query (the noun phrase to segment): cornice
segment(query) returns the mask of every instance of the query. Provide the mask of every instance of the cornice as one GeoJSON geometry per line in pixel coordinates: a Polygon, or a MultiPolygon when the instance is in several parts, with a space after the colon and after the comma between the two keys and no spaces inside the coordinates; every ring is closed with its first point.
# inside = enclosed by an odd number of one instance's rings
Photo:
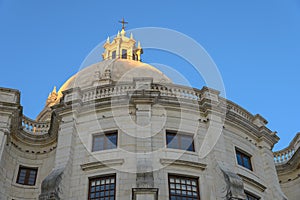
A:
{"type": "Polygon", "coordinates": [[[125,161],[124,159],[114,159],[112,160],[98,161],[94,162],[86,163],[80,165],[81,169],[84,171],[88,171],[96,169],[100,169],[107,168],[114,166],[123,165],[125,161]]]}
{"type": "Polygon", "coordinates": [[[188,167],[196,169],[205,170],[207,166],[207,164],[205,163],[196,162],[183,160],[167,159],[160,159],[160,163],[165,166],[173,166],[184,167],[188,167]]]}
{"type": "Polygon", "coordinates": [[[244,182],[248,184],[253,186],[258,189],[262,192],[264,192],[267,188],[266,186],[259,182],[251,178],[241,174],[237,174],[243,179],[244,182]]]}

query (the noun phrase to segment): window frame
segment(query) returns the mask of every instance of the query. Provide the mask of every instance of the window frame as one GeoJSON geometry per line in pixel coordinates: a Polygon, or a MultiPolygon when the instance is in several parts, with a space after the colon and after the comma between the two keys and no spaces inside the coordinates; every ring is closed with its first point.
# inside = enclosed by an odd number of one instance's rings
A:
{"type": "Polygon", "coordinates": [[[235,149],[236,161],[238,165],[243,167],[244,168],[249,169],[247,170],[253,171],[252,159],[252,155],[248,153],[247,153],[243,150],[239,148],[235,147],[235,149]],[[248,161],[250,166],[249,167],[249,168],[246,166],[244,162],[244,158],[246,158],[248,161]],[[242,163],[240,164],[238,159],[238,155],[242,156],[241,157],[241,161],[242,163]]]}
{"type": "MultiPolygon", "coordinates": [[[[182,196],[182,195],[180,196],[175,194],[175,195],[171,195],[171,185],[170,178],[172,178],[176,179],[176,178],[188,180],[197,182],[196,183],[197,193],[197,200],[200,200],[200,190],[199,177],[192,176],[188,176],[179,174],[168,174],[168,190],[169,200],[171,200],[171,198],[172,196],[179,197],[184,197],[189,198],[189,197],[194,199],[196,199],[192,197],[185,195],[187,196],[182,196]]],[[[192,184],[185,184],[187,187],[187,185],[191,185],[192,187],[192,184]]],[[[180,186],[182,186],[181,182],[180,181],[180,186]]],[[[180,190],[182,194],[182,189],[180,189],[180,190]]],[[[193,191],[192,188],[190,191],[194,192],[193,191]]],[[[186,191],[188,191],[187,189],[186,191]]],[[[176,189],[176,186],[175,187],[176,189]]]]}
{"type": "Polygon", "coordinates": [[[118,131],[116,130],[114,131],[105,132],[101,133],[93,134],[92,137],[92,152],[104,151],[108,150],[117,149],[118,147],[118,131]],[[106,145],[108,145],[107,141],[109,140],[107,136],[112,135],[113,135],[116,134],[116,141],[115,148],[107,148],[108,146],[106,145]],[[103,149],[101,149],[95,150],[95,138],[97,138],[98,137],[102,137],[104,138],[103,149]]]}
{"type": "Polygon", "coordinates": [[[188,133],[175,131],[170,130],[166,130],[166,147],[170,149],[175,149],[187,151],[191,152],[195,152],[194,136],[188,133]],[[178,143],[178,148],[174,148],[169,146],[170,142],[168,140],[168,135],[172,135],[170,134],[176,135],[173,137],[177,137],[178,143]],[[182,146],[182,139],[180,139],[184,136],[189,137],[193,140],[192,141],[190,145],[187,149],[184,149],[182,146]],[[192,150],[189,150],[190,146],[192,146],[192,150]]]}
{"type": "Polygon", "coordinates": [[[113,52],[112,50],[111,58],[114,59],[116,58],[116,50],[114,50],[113,52]]]}
{"type": "Polygon", "coordinates": [[[29,186],[35,186],[36,184],[37,177],[38,173],[38,167],[31,167],[20,165],[19,165],[17,177],[16,182],[17,184],[29,186]],[[30,184],[29,182],[31,171],[35,171],[34,181],[33,184],[30,184]],[[20,178],[21,172],[22,170],[26,170],[25,172],[24,183],[20,182],[20,178]]]}
{"type": "MultiPolygon", "coordinates": [[[[114,196],[113,194],[114,200],[116,200],[116,186],[117,188],[116,180],[117,182],[116,177],[117,177],[116,174],[104,174],[106,175],[102,175],[93,177],[89,177],[88,190],[88,200],[97,199],[97,198],[101,198],[103,197],[97,197],[91,198],[91,190],[92,186],[91,188],[92,181],[97,180],[95,181],[100,180],[101,183],[101,180],[105,180],[109,178],[109,179],[114,178],[114,196]]],[[[104,196],[103,198],[107,197],[109,198],[112,197],[109,193],[109,196],[104,196]]],[[[110,189],[108,190],[106,190],[106,188],[102,191],[106,192],[104,191],[110,191],[110,189]]],[[[104,186],[109,185],[105,183],[104,186]]],[[[100,189],[99,193],[101,191],[100,189]]],[[[94,192],[95,194],[97,193],[95,192],[94,192]]]]}
{"type": "Polygon", "coordinates": [[[127,59],[128,55],[128,53],[127,49],[122,49],[121,52],[121,58],[123,59],[127,59]]]}

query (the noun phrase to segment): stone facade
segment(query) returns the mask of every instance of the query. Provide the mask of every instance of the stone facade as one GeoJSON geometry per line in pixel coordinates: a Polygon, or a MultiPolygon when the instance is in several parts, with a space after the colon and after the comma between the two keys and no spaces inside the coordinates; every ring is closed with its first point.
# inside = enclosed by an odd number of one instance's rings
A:
{"type": "Polygon", "coordinates": [[[288,147],[280,151],[274,152],[274,157],[276,165],[276,169],[278,174],[279,179],[282,190],[285,193],[289,200],[298,200],[300,196],[300,157],[300,133],[298,133],[292,141],[288,147]]]}
{"type": "MultiPolygon", "coordinates": [[[[279,138],[266,127],[266,120],[259,115],[253,115],[234,103],[219,96],[218,91],[205,87],[198,89],[172,84],[163,74],[140,62],[140,59],[134,60],[129,57],[122,59],[110,60],[107,48],[105,60],[94,67],[88,67],[86,71],[73,76],[59,92],[53,91],[54,98],[49,98],[45,108],[36,121],[23,116],[19,90],[0,88],[0,199],[19,200],[32,199],[47,200],[70,199],[74,200],[90,199],[93,178],[111,175],[115,184],[115,198],[110,199],[163,200],[170,199],[170,176],[186,177],[197,181],[198,196],[190,199],[244,199],[250,194],[262,199],[286,200],[285,193],[291,200],[295,199],[299,179],[295,178],[292,182],[279,184],[277,171],[281,177],[279,165],[275,166],[272,148],[279,138]],[[115,148],[93,151],[95,137],[112,132],[117,134],[115,148]],[[192,138],[192,150],[185,150],[168,146],[168,132],[192,138]],[[18,184],[21,166],[37,168],[35,185],[18,184]],[[244,167],[237,160],[237,151],[244,152],[249,158],[251,168],[244,167]],[[106,72],[106,76],[99,76],[99,85],[92,78],[98,72],[106,72]],[[133,71],[140,65],[144,65],[142,74],[133,71]],[[120,82],[116,77],[121,73],[127,78],[120,82]],[[108,67],[114,64],[114,68],[108,67]],[[168,81],[159,82],[163,79],[168,81]]],[[[295,158],[298,168],[290,168],[280,165],[284,172],[287,168],[293,176],[299,173],[299,159],[295,158]]],[[[139,56],[142,51],[140,46],[127,48],[135,49],[139,56]]],[[[126,37],[123,29],[120,37],[126,37]]],[[[128,41],[135,41],[130,37],[128,41]]]]}

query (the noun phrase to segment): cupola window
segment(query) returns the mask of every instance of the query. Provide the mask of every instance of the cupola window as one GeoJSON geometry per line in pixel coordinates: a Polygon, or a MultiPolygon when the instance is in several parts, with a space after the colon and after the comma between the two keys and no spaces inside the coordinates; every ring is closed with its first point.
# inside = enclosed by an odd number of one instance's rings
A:
{"type": "Polygon", "coordinates": [[[127,50],[126,49],[122,49],[122,59],[127,59],[127,50]]]}
{"type": "Polygon", "coordinates": [[[115,59],[116,57],[116,51],[113,51],[112,54],[112,59],[115,59]]]}

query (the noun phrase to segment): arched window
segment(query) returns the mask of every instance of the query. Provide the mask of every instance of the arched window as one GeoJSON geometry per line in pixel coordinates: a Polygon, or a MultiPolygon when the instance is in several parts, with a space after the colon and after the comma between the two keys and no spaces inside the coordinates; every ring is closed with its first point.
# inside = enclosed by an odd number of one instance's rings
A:
{"type": "Polygon", "coordinates": [[[112,54],[112,59],[115,59],[116,57],[116,51],[113,51],[112,54]]]}
{"type": "Polygon", "coordinates": [[[127,50],[126,49],[122,49],[122,59],[127,59],[127,50]]]}

